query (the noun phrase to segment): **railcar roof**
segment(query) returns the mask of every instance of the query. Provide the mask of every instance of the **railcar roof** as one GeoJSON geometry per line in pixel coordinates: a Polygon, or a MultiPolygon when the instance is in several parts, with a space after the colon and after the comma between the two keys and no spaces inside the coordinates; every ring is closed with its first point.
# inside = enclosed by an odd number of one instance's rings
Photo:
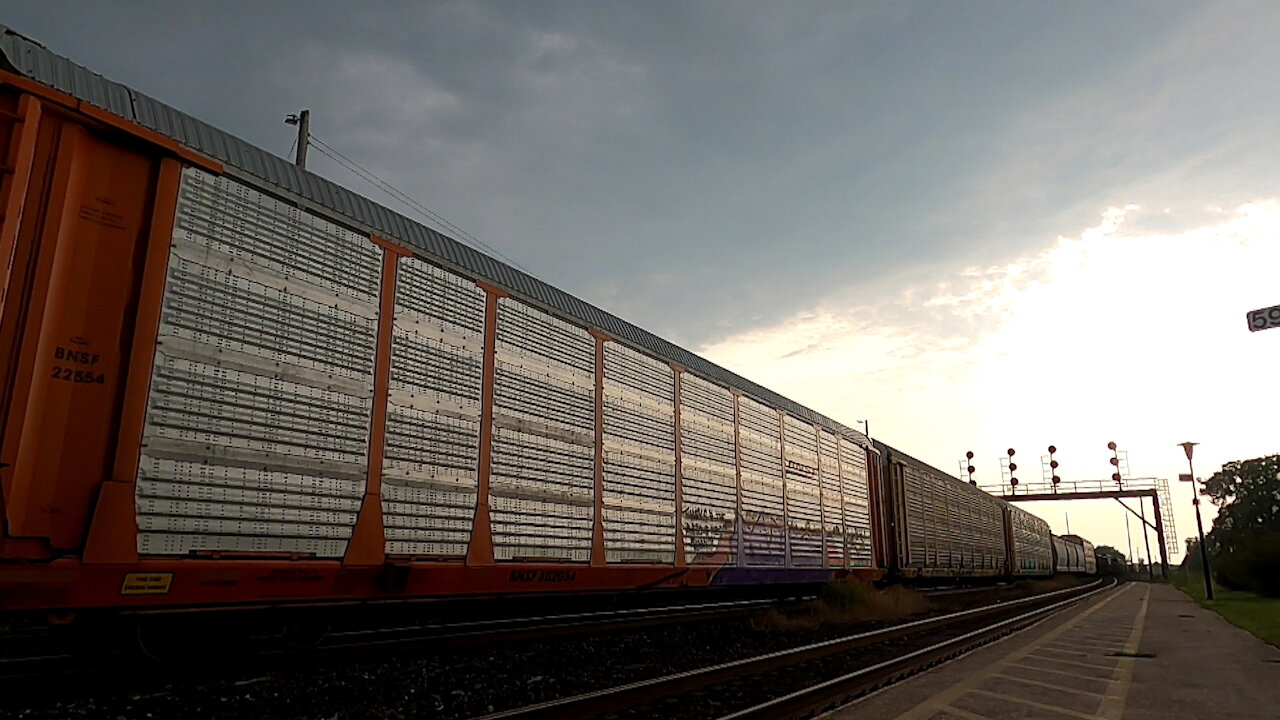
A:
{"type": "Polygon", "coordinates": [[[638,348],[675,363],[717,383],[737,389],[797,417],[806,419],[869,446],[867,438],[857,431],[751,381],[578,298],[351,191],[144,94],[91,71],[0,24],[0,67],[145,127],[257,180],[266,190],[291,195],[346,218],[353,227],[399,243],[475,279],[484,280],[565,317],[602,330],[638,348]]]}
{"type": "Polygon", "coordinates": [[[951,474],[941,470],[902,451],[879,440],[874,440],[873,443],[875,449],[881,453],[890,452],[896,457],[918,468],[940,476],[947,478],[956,482],[965,483],[961,479],[951,474]]]}

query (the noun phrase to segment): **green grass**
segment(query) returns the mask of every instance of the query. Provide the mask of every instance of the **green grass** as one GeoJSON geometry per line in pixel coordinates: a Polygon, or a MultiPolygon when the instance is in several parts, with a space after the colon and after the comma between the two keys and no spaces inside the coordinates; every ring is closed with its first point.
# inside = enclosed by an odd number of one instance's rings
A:
{"type": "Polygon", "coordinates": [[[1180,568],[1170,572],[1171,583],[1205,607],[1218,613],[1231,623],[1240,627],[1271,644],[1280,647],[1280,598],[1266,598],[1253,593],[1230,590],[1214,583],[1215,601],[1206,601],[1202,577],[1197,573],[1192,576],[1180,568]]]}

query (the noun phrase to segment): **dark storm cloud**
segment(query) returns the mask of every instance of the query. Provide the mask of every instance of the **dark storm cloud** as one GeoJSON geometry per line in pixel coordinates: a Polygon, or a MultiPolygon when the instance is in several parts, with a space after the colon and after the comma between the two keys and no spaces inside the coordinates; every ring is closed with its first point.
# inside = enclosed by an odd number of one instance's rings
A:
{"type": "MultiPolygon", "coordinates": [[[[547,280],[659,333],[693,345],[807,308],[832,291],[874,287],[923,267],[997,263],[1091,224],[1107,203],[1183,200],[1202,204],[1208,186],[1260,193],[1275,176],[1255,146],[1270,138],[1277,102],[1269,77],[1275,17],[1266,6],[1122,5],[967,4],[565,3],[108,3],[56,2],[0,4],[2,21],[110,78],[124,82],[282,155],[292,138],[280,117],[303,106],[312,107],[317,135],[547,280]]],[[[313,169],[403,211],[323,157],[313,154],[313,169]]]]}

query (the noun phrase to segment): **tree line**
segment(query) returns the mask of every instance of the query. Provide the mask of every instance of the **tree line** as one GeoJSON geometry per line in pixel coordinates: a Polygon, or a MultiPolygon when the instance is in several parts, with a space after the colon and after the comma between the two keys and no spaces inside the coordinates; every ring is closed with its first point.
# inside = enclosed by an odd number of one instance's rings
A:
{"type": "MultiPolygon", "coordinates": [[[[1215,580],[1224,587],[1249,591],[1272,597],[1280,597],[1280,454],[1227,463],[1204,483],[1201,495],[1209,497],[1218,508],[1218,515],[1205,539],[1215,580]]],[[[1182,566],[1199,574],[1201,562],[1198,545],[1194,539],[1190,539],[1182,566]]]]}

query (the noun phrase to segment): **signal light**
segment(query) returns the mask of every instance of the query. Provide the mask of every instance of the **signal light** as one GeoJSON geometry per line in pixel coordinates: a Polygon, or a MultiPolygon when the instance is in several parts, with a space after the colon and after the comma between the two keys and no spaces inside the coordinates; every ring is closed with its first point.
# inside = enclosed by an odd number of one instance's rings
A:
{"type": "Polygon", "coordinates": [[[1048,445],[1048,451],[1051,455],[1052,454],[1056,453],[1056,446],[1052,445],[1048,445]]]}
{"type": "Polygon", "coordinates": [[[1109,442],[1108,447],[1113,454],[1109,461],[1111,465],[1115,468],[1115,472],[1111,476],[1114,481],[1123,489],[1123,479],[1122,475],[1119,471],[1120,463],[1116,442],[1109,442]]]}
{"type": "Polygon", "coordinates": [[[1007,450],[1007,453],[1009,457],[1013,457],[1015,455],[1015,451],[1012,447],[1007,450]]]}
{"type": "Polygon", "coordinates": [[[1055,486],[1057,485],[1061,482],[1061,478],[1059,476],[1055,475],[1053,476],[1052,477],[1052,482],[1055,486]]]}
{"type": "Polygon", "coordinates": [[[1011,480],[1011,486],[1016,487],[1019,483],[1018,479],[1016,477],[1012,477],[1011,480]]]}
{"type": "MultiPolygon", "coordinates": [[[[971,451],[967,451],[966,454],[966,459],[971,460],[973,459],[974,455],[975,454],[971,451]]],[[[972,470],[969,471],[972,472],[972,470]]]]}
{"type": "Polygon", "coordinates": [[[975,468],[972,464],[967,467],[967,472],[971,475],[975,472],[975,468]]]}
{"type": "Polygon", "coordinates": [[[1050,462],[1050,466],[1052,469],[1056,469],[1059,467],[1059,463],[1055,460],[1051,460],[1050,462]]]}
{"type": "Polygon", "coordinates": [[[1010,472],[1013,472],[1017,470],[1017,464],[1012,462],[1008,465],[1010,472]]]}

